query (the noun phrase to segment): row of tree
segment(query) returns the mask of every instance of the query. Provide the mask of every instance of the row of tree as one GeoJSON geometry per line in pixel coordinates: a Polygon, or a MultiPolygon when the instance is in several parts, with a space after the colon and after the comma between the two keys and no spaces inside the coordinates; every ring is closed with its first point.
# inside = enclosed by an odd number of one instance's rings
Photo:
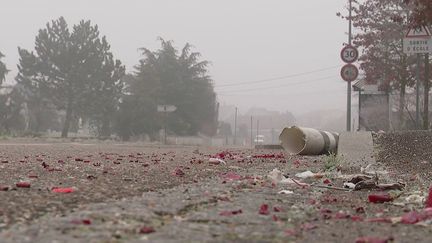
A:
{"type": "MultiPolygon", "coordinates": [[[[157,105],[171,104],[178,107],[177,111],[171,114],[166,123],[167,130],[178,135],[195,135],[200,132],[213,136],[217,128],[217,103],[212,80],[208,73],[208,62],[200,60],[200,53],[192,51],[192,47],[188,44],[180,51],[175,48],[172,42],[160,39],[161,49],[154,51],[142,48],[143,56],[133,73],[127,74],[120,60],[115,59],[105,35],[101,36],[97,25],[93,25],[90,21],[82,21],[70,29],[65,19],[62,17],[47,24],[45,28],[41,29],[36,37],[34,51],[18,48],[19,55],[18,74],[15,79],[16,84],[0,94],[0,130],[9,132],[13,130],[41,132],[48,130],[61,130],[61,136],[66,138],[71,130],[76,130],[80,122],[88,124],[98,136],[105,137],[116,134],[125,139],[145,135],[155,139],[162,126],[163,117],[157,113],[157,105]]],[[[4,80],[7,70],[5,65],[0,59],[0,81],[4,80]]]]}
{"type": "MultiPolygon", "coordinates": [[[[413,121],[407,123],[407,117],[413,120],[411,113],[407,115],[403,112],[408,110],[406,97],[407,89],[413,88],[416,80],[417,61],[415,56],[410,56],[403,53],[403,38],[409,28],[423,25],[430,26],[432,23],[432,13],[431,9],[432,3],[430,0],[365,0],[360,1],[353,0],[353,15],[352,20],[353,24],[356,29],[356,33],[353,38],[353,42],[355,46],[361,47],[362,51],[359,61],[366,83],[379,83],[379,90],[388,92],[397,91],[399,94],[399,101],[398,116],[399,124],[397,124],[400,129],[407,128],[412,128],[413,121]]],[[[427,87],[426,93],[430,92],[427,87]]],[[[424,73],[419,74],[424,77],[424,73]]],[[[424,65],[430,65],[428,62],[424,65]]]]}

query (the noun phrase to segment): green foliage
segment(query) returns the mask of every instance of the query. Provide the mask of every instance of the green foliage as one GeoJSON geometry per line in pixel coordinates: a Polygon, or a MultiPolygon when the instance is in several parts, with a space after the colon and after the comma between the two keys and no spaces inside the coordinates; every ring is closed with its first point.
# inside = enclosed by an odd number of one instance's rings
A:
{"type": "Polygon", "coordinates": [[[192,51],[192,46],[187,43],[180,52],[175,48],[172,42],[161,39],[161,48],[155,52],[142,47],[143,57],[136,68],[135,75],[129,77],[127,91],[129,96],[125,98],[120,110],[120,116],[118,124],[127,124],[127,128],[123,126],[119,126],[122,130],[117,133],[130,136],[131,135],[145,134],[152,136],[160,129],[165,121],[169,133],[180,135],[195,135],[201,132],[208,135],[215,135],[217,128],[217,109],[216,96],[212,82],[207,69],[209,62],[200,60],[200,53],[192,51]],[[178,108],[174,113],[164,114],[157,113],[157,105],[174,105],[178,108]]]}
{"type": "Polygon", "coordinates": [[[0,86],[5,79],[5,77],[9,70],[7,70],[6,66],[1,60],[4,56],[0,51],[0,86]]]}
{"type": "Polygon", "coordinates": [[[22,104],[19,98],[19,94],[14,87],[11,91],[7,91],[3,90],[0,94],[0,133],[11,134],[11,132],[16,131],[23,130],[25,127],[25,121],[23,116],[21,113],[22,104]]]}
{"type": "Polygon", "coordinates": [[[330,154],[324,157],[324,170],[327,171],[334,171],[338,169],[342,165],[343,161],[343,160],[341,157],[334,153],[330,153],[330,154]]]}
{"type": "Polygon", "coordinates": [[[65,111],[64,124],[62,130],[62,137],[67,137],[72,121],[80,117],[88,117],[104,130],[104,135],[110,133],[109,119],[117,109],[118,104],[123,87],[121,78],[124,74],[124,68],[119,60],[114,59],[105,37],[99,37],[98,25],[92,25],[90,21],[82,21],[70,31],[65,19],[62,17],[47,24],[46,28],[39,30],[35,43],[35,53],[19,48],[20,60],[18,67],[19,71],[17,82],[25,87],[29,92],[29,101],[45,102],[47,100],[58,109],[65,111]]]}

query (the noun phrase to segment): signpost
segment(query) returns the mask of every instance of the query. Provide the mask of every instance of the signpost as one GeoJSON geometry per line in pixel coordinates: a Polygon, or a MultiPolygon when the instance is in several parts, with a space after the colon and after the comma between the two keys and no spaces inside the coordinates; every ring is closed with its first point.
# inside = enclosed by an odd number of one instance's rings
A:
{"type": "Polygon", "coordinates": [[[166,115],[169,113],[173,112],[177,110],[177,107],[173,105],[158,105],[157,107],[157,111],[161,113],[163,113],[163,118],[164,136],[164,142],[165,146],[167,144],[167,140],[166,123],[166,115]]]}
{"type": "MultiPolygon", "coordinates": [[[[426,55],[426,67],[429,63],[428,56],[432,51],[432,36],[430,30],[425,26],[415,28],[411,28],[407,33],[403,41],[403,52],[409,55],[416,54],[417,56],[417,70],[416,93],[416,124],[418,128],[420,125],[420,82],[420,74],[421,56],[422,54],[426,55]]],[[[427,87],[425,87],[425,121],[429,120],[428,119],[428,103],[426,104],[428,96],[429,91],[427,87]]],[[[429,77],[427,72],[426,73],[425,82],[428,86],[428,81],[429,77]]],[[[427,127],[425,124],[425,128],[427,127]]]]}
{"type": "MultiPolygon", "coordinates": [[[[349,44],[342,49],[340,55],[341,59],[347,64],[341,68],[341,75],[342,79],[348,83],[347,92],[347,131],[351,131],[351,82],[355,81],[359,75],[359,71],[357,67],[351,63],[353,63],[358,60],[359,54],[358,49],[351,45],[351,21],[349,27],[350,31],[349,36],[349,44]]],[[[350,16],[351,14],[351,7],[350,8],[350,16]]],[[[349,5],[351,6],[351,0],[349,5]]]]}
{"type": "Polygon", "coordinates": [[[358,70],[356,66],[350,64],[354,62],[358,59],[358,52],[356,48],[352,46],[352,0],[348,0],[349,4],[349,15],[348,20],[349,24],[348,29],[348,45],[342,49],[341,54],[341,58],[344,62],[348,64],[342,68],[341,73],[344,80],[347,81],[347,119],[346,117],[347,128],[346,128],[348,132],[351,131],[351,94],[352,90],[351,83],[353,81],[357,78],[358,74],[358,70]]]}
{"type": "Polygon", "coordinates": [[[404,53],[409,54],[422,54],[431,53],[432,51],[432,41],[431,34],[427,27],[423,26],[421,27],[415,28],[411,28],[404,39],[403,44],[404,49],[404,53]]]}
{"type": "Polygon", "coordinates": [[[349,64],[354,62],[357,61],[359,54],[358,49],[350,45],[348,45],[344,47],[341,52],[341,58],[345,63],[349,63],[349,64]]]}
{"type": "Polygon", "coordinates": [[[341,72],[341,76],[343,80],[347,82],[351,82],[356,80],[359,74],[359,70],[358,69],[355,65],[351,64],[346,64],[346,65],[342,67],[341,72]]]}

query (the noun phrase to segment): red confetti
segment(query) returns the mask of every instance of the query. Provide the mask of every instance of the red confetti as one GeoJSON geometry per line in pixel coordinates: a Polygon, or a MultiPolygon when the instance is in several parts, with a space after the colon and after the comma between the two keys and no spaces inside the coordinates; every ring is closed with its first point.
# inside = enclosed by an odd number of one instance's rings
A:
{"type": "Polygon", "coordinates": [[[1,186],[0,184],[0,191],[8,191],[9,189],[9,187],[7,186],[1,186]]]}
{"type": "Polygon", "coordinates": [[[16,186],[20,188],[30,188],[31,186],[32,185],[28,182],[20,182],[16,183],[16,186]]]}
{"type": "Polygon", "coordinates": [[[57,193],[65,193],[63,194],[71,193],[75,191],[74,188],[68,187],[66,188],[54,188],[53,187],[52,192],[57,193]]]}
{"type": "Polygon", "coordinates": [[[222,178],[228,180],[241,180],[242,178],[243,177],[233,172],[229,172],[224,175],[221,175],[222,178]]]}
{"type": "Polygon", "coordinates": [[[263,204],[260,206],[259,213],[259,214],[264,215],[268,215],[270,214],[269,210],[269,206],[267,204],[263,204]]]}
{"type": "Polygon", "coordinates": [[[351,216],[351,220],[355,222],[359,222],[364,220],[361,216],[357,216],[353,215],[355,216],[351,216]]]}
{"type": "Polygon", "coordinates": [[[432,208],[432,187],[430,187],[429,192],[428,199],[427,197],[426,204],[426,208],[432,208]]]}
{"type": "Polygon", "coordinates": [[[90,219],[76,219],[71,221],[72,224],[83,225],[91,225],[92,223],[90,219]]]}
{"type": "Polygon", "coordinates": [[[152,227],[144,226],[145,227],[141,227],[140,232],[139,230],[140,234],[148,234],[156,232],[154,231],[156,230],[152,227]]]}
{"type": "Polygon", "coordinates": [[[374,203],[380,203],[389,202],[393,201],[393,198],[387,193],[383,194],[372,194],[368,196],[368,198],[369,202],[374,203]]]}

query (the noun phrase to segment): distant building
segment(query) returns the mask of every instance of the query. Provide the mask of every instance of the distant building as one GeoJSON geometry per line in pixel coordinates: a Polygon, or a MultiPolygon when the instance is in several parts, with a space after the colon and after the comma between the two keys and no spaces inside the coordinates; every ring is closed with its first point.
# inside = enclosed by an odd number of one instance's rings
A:
{"type": "Polygon", "coordinates": [[[367,84],[364,80],[360,80],[353,85],[354,91],[359,93],[358,122],[358,130],[375,131],[383,130],[386,131],[390,130],[390,117],[391,113],[390,108],[390,96],[387,92],[379,90],[378,84],[367,84]]]}

